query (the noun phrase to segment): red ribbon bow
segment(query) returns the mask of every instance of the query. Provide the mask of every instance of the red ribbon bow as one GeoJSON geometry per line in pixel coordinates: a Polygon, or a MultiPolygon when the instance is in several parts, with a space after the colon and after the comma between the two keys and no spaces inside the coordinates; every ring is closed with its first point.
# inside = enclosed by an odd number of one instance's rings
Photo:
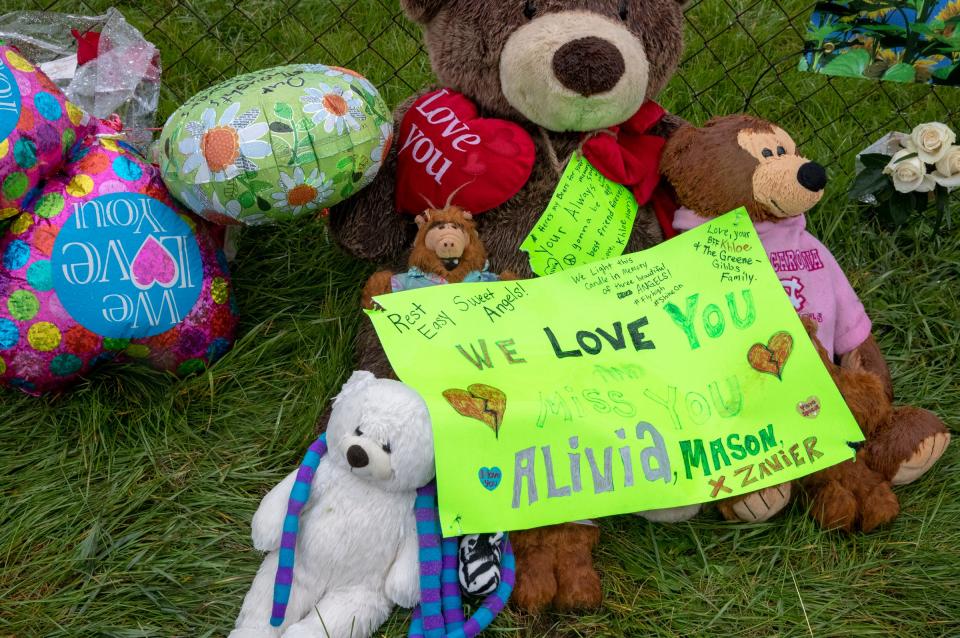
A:
{"type": "Polygon", "coordinates": [[[94,31],[88,31],[84,33],[80,33],[77,29],[71,29],[71,33],[78,43],[77,58],[78,67],[98,57],[99,46],[100,42],[100,32],[94,31]]]}
{"type": "Polygon", "coordinates": [[[582,147],[584,156],[605,177],[630,189],[640,205],[651,203],[667,240],[677,234],[672,227],[672,217],[677,207],[670,192],[661,184],[660,159],[666,142],[665,138],[648,133],[666,116],[666,111],[654,101],[646,101],[634,116],[622,124],[590,135],[582,147]]]}

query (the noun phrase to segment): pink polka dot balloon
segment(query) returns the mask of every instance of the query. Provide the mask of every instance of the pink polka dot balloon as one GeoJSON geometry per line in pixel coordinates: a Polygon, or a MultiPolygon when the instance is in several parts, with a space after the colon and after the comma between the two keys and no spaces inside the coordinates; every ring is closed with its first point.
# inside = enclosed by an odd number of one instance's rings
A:
{"type": "Polygon", "coordinates": [[[0,220],[7,219],[15,215],[32,194],[35,187],[58,170],[63,163],[66,152],[76,141],[83,138],[93,126],[92,118],[68,101],[61,91],[39,70],[22,57],[14,47],[0,45],[0,220]]]}
{"type": "Polygon", "coordinates": [[[107,360],[138,360],[158,369],[184,374],[202,371],[232,346],[236,324],[234,298],[222,245],[222,230],[180,209],[168,194],[155,167],[141,158],[132,148],[112,136],[111,128],[101,125],[75,147],[61,171],[40,187],[24,211],[17,214],[0,240],[0,383],[34,394],[61,389],[107,360]]]}

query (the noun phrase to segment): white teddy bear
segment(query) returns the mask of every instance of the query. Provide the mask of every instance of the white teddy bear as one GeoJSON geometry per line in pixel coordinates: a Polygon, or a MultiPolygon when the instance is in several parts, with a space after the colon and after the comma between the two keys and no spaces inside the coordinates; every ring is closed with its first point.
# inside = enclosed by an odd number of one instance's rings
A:
{"type": "Polygon", "coordinates": [[[376,379],[371,373],[355,372],[336,398],[327,431],[327,450],[312,481],[309,498],[301,514],[292,587],[284,625],[272,628],[270,621],[284,520],[297,472],[291,474],[265,496],[253,519],[252,535],[255,548],[269,552],[257,574],[229,638],[361,638],[370,636],[389,616],[394,604],[409,608],[420,602],[418,551],[419,547],[414,508],[417,489],[431,481],[435,473],[431,424],[426,404],[416,392],[398,381],[376,379]]]}

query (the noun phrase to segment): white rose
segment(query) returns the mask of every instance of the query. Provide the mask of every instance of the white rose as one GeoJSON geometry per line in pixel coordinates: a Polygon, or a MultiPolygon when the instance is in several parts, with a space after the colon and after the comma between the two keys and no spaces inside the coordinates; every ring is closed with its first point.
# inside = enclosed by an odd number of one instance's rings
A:
{"type": "Polygon", "coordinates": [[[941,160],[957,140],[956,134],[948,127],[942,123],[932,122],[917,126],[912,132],[909,139],[904,145],[907,150],[918,153],[920,160],[927,164],[934,164],[941,160]]]}
{"type": "Polygon", "coordinates": [[[908,150],[902,150],[893,156],[892,160],[885,168],[883,172],[891,177],[897,191],[902,193],[923,192],[930,192],[936,187],[936,183],[931,175],[927,175],[927,168],[923,161],[917,156],[906,158],[915,152],[908,150]]]}
{"type": "Polygon", "coordinates": [[[933,173],[932,178],[939,184],[950,189],[960,186],[960,146],[952,146],[948,150],[944,157],[936,163],[936,172],[933,173]]]}

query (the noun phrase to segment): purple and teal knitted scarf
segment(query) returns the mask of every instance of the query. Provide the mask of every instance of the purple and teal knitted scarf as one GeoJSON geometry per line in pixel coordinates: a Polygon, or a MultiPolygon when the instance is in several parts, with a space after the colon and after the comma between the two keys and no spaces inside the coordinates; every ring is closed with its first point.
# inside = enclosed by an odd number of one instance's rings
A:
{"type": "MultiPolygon", "coordinates": [[[[504,608],[512,592],[515,580],[515,561],[509,539],[505,535],[501,567],[501,582],[496,591],[487,597],[471,618],[465,619],[457,574],[458,560],[458,540],[454,538],[442,539],[437,506],[437,491],[435,481],[418,490],[415,507],[419,545],[421,603],[415,608],[409,632],[409,638],[473,638],[483,631],[504,608]]],[[[288,503],[288,510],[284,521],[278,568],[275,580],[271,625],[278,627],[284,623],[292,586],[296,544],[299,530],[300,515],[309,498],[311,484],[320,461],[327,451],[325,433],[310,446],[301,464],[288,503]]]]}

